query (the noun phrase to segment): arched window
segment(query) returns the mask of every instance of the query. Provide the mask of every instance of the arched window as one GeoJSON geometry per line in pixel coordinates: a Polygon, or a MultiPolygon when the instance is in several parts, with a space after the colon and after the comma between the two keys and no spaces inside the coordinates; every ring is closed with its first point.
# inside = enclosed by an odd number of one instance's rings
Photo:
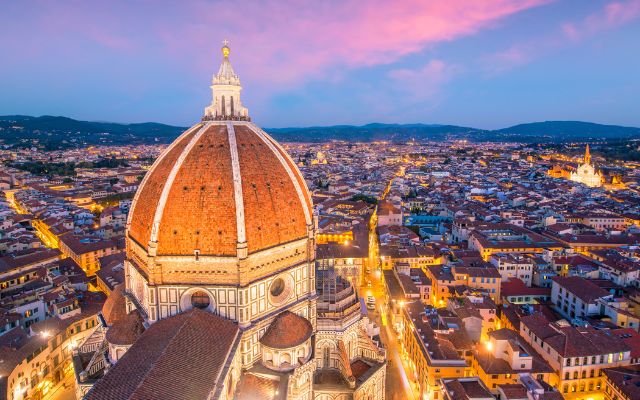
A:
{"type": "Polygon", "coordinates": [[[230,98],[230,113],[232,116],[235,115],[234,112],[234,100],[232,95],[230,98]]]}
{"type": "Polygon", "coordinates": [[[223,116],[226,116],[226,108],[225,97],[224,94],[221,98],[221,111],[223,116]]]}
{"type": "Polygon", "coordinates": [[[197,290],[199,291],[194,292],[191,297],[191,303],[194,308],[205,309],[209,307],[210,303],[210,299],[207,293],[203,292],[205,291],[197,290]]]}

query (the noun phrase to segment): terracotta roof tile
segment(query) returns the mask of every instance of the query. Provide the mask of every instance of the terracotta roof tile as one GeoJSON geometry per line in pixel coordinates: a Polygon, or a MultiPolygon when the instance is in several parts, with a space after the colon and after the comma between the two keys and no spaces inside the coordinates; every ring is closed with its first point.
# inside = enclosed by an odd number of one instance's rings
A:
{"type": "Polygon", "coordinates": [[[129,235],[142,246],[147,247],[150,238],[152,222],[164,185],[174,164],[186,146],[198,130],[194,129],[190,133],[179,139],[175,143],[174,147],[169,147],[165,154],[161,155],[155,166],[147,173],[148,175],[144,184],[140,186],[136,195],[137,199],[135,207],[131,211],[132,214],[129,235]]]}
{"type": "Polygon", "coordinates": [[[198,309],[194,309],[157,322],[147,329],[124,355],[90,391],[84,399],[89,400],[140,400],[165,399],[180,400],[205,399],[222,386],[221,378],[226,364],[239,342],[239,330],[236,324],[226,319],[198,309]]]}
{"type": "Polygon", "coordinates": [[[237,386],[237,392],[234,398],[236,400],[255,400],[259,399],[264,400],[272,400],[278,397],[277,390],[279,385],[279,381],[249,373],[242,374],[242,376],[240,381],[237,386]]]}
{"type": "Polygon", "coordinates": [[[108,325],[112,324],[116,321],[126,316],[126,300],[123,294],[124,286],[123,282],[122,284],[117,285],[112,292],[107,298],[102,308],[102,314],[104,318],[108,325]]]}
{"type": "MultiPolygon", "coordinates": [[[[184,157],[169,191],[158,229],[157,255],[193,255],[195,250],[199,250],[201,255],[235,256],[237,245],[236,206],[230,144],[226,125],[212,125],[205,128],[199,139],[184,157]]],[[[284,151],[277,147],[273,151],[253,130],[258,128],[236,123],[235,130],[242,187],[247,245],[250,253],[307,237],[305,213],[305,208],[312,210],[311,200],[303,177],[284,151]],[[302,202],[297,194],[294,181],[301,187],[303,194],[302,202]],[[293,171],[293,180],[288,174],[285,165],[293,171]],[[285,159],[284,166],[278,157],[285,159]]],[[[148,178],[140,188],[132,214],[129,236],[145,248],[148,244],[155,214],[163,189],[171,171],[197,130],[180,140],[149,173],[148,178]]]]}
{"type": "Polygon", "coordinates": [[[302,238],[306,237],[306,225],[304,212],[295,188],[284,167],[275,155],[260,138],[247,127],[239,126],[235,128],[241,174],[248,249],[250,253],[302,238]]]}
{"type": "Polygon", "coordinates": [[[276,317],[260,340],[261,343],[269,347],[281,349],[294,347],[303,343],[310,338],[313,332],[313,328],[310,322],[305,318],[297,315],[289,311],[285,311],[276,317]]]}
{"type": "Polygon", "coordinates": [[[114,322],[112,326],[107,330],[106,337],[107,341],[111,344],[118,345],[132,345],[140,336],[144,331],[143,319],[138,310],[133,310],[128,314],[114,322]]]}

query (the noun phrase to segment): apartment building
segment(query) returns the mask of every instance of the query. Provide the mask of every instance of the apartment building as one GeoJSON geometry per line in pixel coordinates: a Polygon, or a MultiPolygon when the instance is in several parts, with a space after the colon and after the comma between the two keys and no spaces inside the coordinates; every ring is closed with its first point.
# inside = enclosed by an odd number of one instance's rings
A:
{"type": "Polygon", "coordinates": [[[549,383],[560,391],[567,398],[586,398],[592,395],[602,395],[605,387],[603,369],[629,365],[631,358],[631,349],[627,344],[609,331],[597,330],[590,327],[575,327],[562,321],[552,323],[539,313],[522,317],[520,327],[520,334],[528,344],[546,360],[555,372],[549,383]]]}

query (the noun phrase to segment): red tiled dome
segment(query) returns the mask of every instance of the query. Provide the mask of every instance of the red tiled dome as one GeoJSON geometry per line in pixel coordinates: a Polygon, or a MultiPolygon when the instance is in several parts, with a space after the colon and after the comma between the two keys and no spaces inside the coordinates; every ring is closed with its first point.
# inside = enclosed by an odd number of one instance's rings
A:
{"type": "Polygon", "coordinates": [[[313,333],[313,327],[309,320],[290,311],[284,311],[276,317],[260,340],[262,344],[275,349],[285,349],[294,347],[300,345],[310,338],[313,333]]]}
{"type": "Polygon", "coordinates": [[[193,255],[196,249],[201,255],[236,256],[238,243],[246,242],[248,253],[252,253],[309,236],[307,228],[312,227],[312,205],[304,180],[297,168],[282,148],[268,135],[252,123],[215,121],[197,124],[182,135],[161,155],[143,180],[137,193],[129,217],[128,237],[147,250],[155,245],[155,255],[193,255]]]}
{"type": "Polygon", "coordinates": [[[103,306],[101,311],[104,318],[107,324],[110,325],[127,315],[126,310],[126,300],[123,293],[124,289],[124,284],[123,283],[116,285],[111,294],[107,298],[103,306]]]}

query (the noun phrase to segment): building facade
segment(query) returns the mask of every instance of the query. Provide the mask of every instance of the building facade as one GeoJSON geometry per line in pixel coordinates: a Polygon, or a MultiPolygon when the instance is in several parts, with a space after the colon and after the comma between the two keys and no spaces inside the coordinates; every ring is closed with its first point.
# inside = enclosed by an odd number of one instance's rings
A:
{"type": "Polygon", "coordinates": [[[569,179],[575,182],[581,183],[587,186],[592,187],[598,187],[602,186],[602,181],[603,181],[601,173],[596,171],[594,166],[592,165],[590,152],[589,145],[587,145],[585,150],[584,161],[577,169],[575,172],[571,172],[569,179]]]}

